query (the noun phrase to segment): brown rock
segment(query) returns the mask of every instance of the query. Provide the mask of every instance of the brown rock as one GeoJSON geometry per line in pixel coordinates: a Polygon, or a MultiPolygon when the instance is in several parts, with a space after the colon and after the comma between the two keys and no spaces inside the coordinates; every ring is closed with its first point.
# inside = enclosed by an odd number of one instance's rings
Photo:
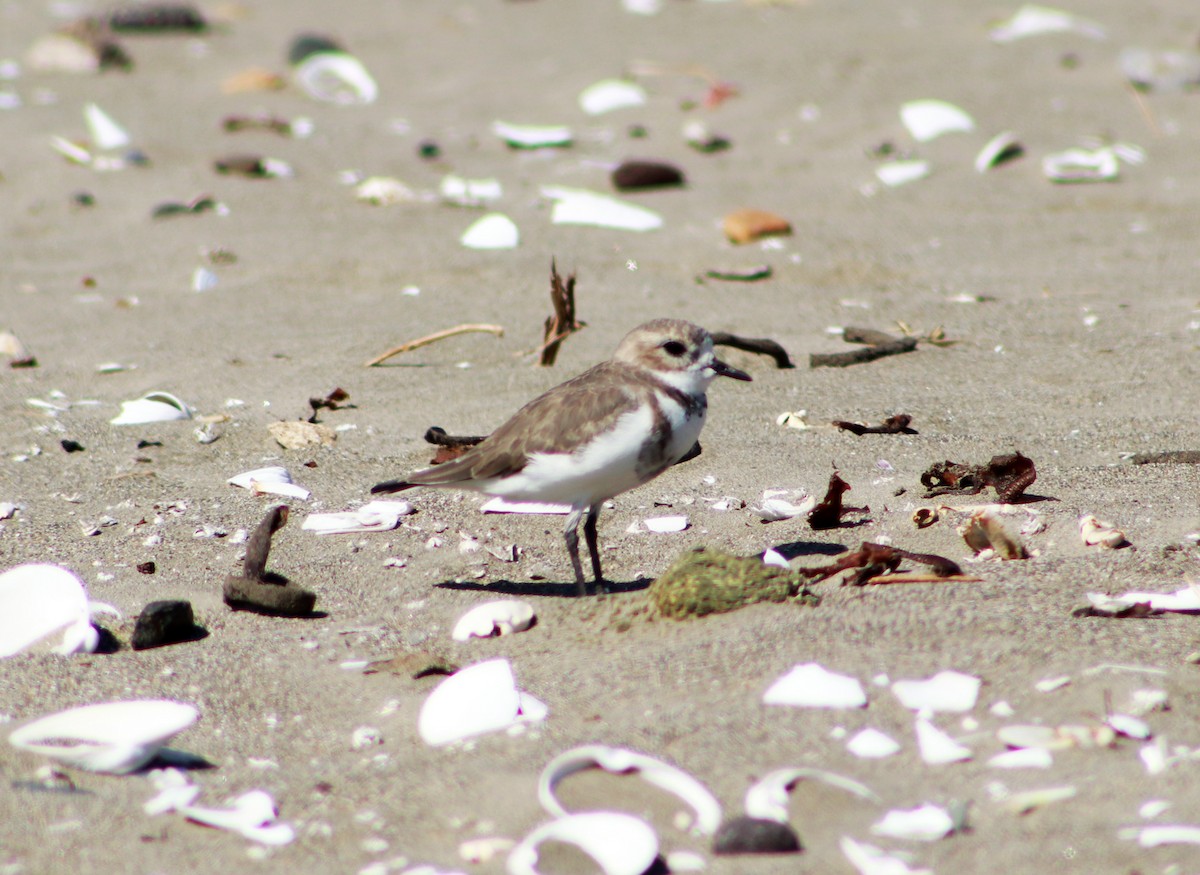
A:
{"type": "Polygon", "coordinates": [[[792,230],[790,223],[785,219],[775,214],[760,210],[747,208],[734,211],[724,218],[723,229],[727,237],[734,243],[744,244],[766,236],[791,234],[792,230]]]}

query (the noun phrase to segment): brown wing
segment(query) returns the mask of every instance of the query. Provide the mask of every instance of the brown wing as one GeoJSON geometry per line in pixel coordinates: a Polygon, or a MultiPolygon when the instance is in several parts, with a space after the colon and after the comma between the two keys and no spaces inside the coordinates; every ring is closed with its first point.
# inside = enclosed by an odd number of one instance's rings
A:
{"type": "Polygon", "coordinates": [[[630,378],[643,383],[636,369],[611,361],[602,363],[543,394],[527,404],[482,442],[454,461],[415,473],[404,481],[407,485],[450,485],[467,480],[496,477],[516,473],[524,468],[531,453],[563,453],[612,427],[616,417],[637,407],[638,393],[630,391],[630,378]]]}

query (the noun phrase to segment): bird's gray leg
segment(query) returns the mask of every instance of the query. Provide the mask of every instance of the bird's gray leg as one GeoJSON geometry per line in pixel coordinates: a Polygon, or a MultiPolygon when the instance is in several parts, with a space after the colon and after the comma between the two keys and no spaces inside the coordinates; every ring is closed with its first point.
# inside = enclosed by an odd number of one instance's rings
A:
{"type": "MultiPolygon", "coordinates": [[[[578,527],[585,508],[574,508],[568,515],[564,529],[564,536],[574,572],[578,595],[587,595],[587,587],[579,554],[578,533],[578,527]]],[[[585,525],[585,535],[587,530],[585,525]]]]}
{"type": "Polygon", "coordinates": [[[598,545],[597,523],[601,507],[599,503],[589,508],[584,525],[585,538],[591,557],[593,574],[598,592],[605,592],[598,545]]]}

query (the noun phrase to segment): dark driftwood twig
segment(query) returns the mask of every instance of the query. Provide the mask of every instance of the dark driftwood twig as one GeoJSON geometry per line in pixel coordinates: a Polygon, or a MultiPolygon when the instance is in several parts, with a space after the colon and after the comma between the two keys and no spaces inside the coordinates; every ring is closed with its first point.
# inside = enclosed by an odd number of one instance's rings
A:
{"type": "Polygon", "coordinates": [[[576,308],[574,295],[576,278],[574,273],[570,274],[564,283],[557,271],[555,262],[552,258],[551,275],[551,297],[554,313],[545,320],[542,346],[540,350],[539,365],[549,367],[555,363],[559,348],[564,340],[572,333],[585,327],[586,323],[579,321],[576,317],[576,308]]]}
{"type": "Polygon", "coordinates": [[[810,354],[810,368],[825,367],[842,367],[869,362],[882,357],[914,351],[917,347],[917,339],[913,337],[898,338],[877,330],[854,327],[845,327],[843,337],[846,342],[868,344],[863,348],[851,352],[827,354],[814,353],[810,354]]]}
{"type": "Polygon", "coordinates": [[[731,347],[745,351],[770,356],[775,360],[778,369],[786,369],[793,368],[794,364],[786,351],[780,344],[773,340],[765,338],[745,338],[725,332],[713,332],[712,336],[714,345],[731,347]]]}

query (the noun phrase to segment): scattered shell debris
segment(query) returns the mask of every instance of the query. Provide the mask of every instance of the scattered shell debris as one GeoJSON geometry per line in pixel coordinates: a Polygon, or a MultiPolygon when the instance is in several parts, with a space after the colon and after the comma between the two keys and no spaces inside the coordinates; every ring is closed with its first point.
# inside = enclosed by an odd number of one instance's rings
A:
{"type": "Polygon", "coordinates": [[[847,836],[842,836],[839,845],[844,855],[861,875],[933,875],[932,870],[924,868],[912,868],[907,860],[898,854],[889,853],[873,845],[857,841],[847,836]]]}
{"type": "Polygon", "coordinates": [[[227,808],[213,808],[195,805],[202,788],[191,784],[187,774],[175,768],[153,770],[148,777],[158,793],[144,804],[145,813],[152,816],[170,813],[179,813],[189,821],[212,828],[226,830],[263,845],[278,846],[289,844],[295,839],[295,830],[289,823],[278,821],[279,811],[272,797],[263,790],[253,790],[231,799],[227,808]]]}

